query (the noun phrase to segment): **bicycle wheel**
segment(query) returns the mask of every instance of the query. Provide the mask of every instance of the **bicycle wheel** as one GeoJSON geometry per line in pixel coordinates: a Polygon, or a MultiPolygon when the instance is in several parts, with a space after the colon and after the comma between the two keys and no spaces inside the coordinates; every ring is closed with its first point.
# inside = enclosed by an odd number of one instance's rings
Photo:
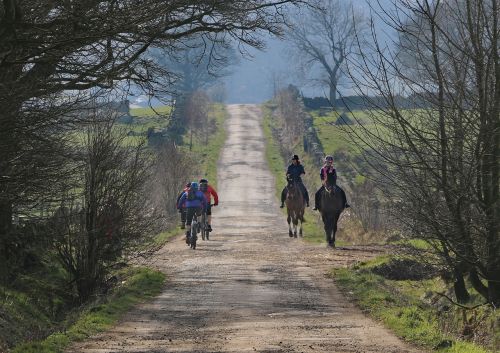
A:
{"type": "Polygon", "coordinates": [[[204,221],[204,217],[202,217],[202,222],[200,224],[202,239],[203,240],[207,239],[206,238],[206,234],[205,229],[206,231],[206,226],[204,221]]]}
{"type": "Polygon", "coordinates": [[[194,249],[196,248],[197,234],[196,236],[198,225],[198,223],[194,220],[193,220],[191,228],[190,245],[191,248],[194,249]]]}

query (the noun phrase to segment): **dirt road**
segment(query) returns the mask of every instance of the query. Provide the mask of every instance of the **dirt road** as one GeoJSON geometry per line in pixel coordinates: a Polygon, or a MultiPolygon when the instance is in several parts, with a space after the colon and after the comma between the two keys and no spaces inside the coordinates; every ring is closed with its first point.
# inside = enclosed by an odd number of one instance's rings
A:
{"type": "Polygon", "coordinates": [[[173,352],[418,352],[403,343],[379,324],[367,318],[340,293],[332,280],[325,277],[326,270],[334,266],[341,266],[360,258],[374,256],[369,248],[331,251],[324,246],[311,245],[288,237],[285,218],[280,212],[275,198],[273,178],[266,166],[264,151],[264,138],[260,127],[261,117],[258,107],[250,105],[232,105],[228,107],[231,117],[227,123],[228,137],[218,166],[220,206],[215,209],[213,239],[204,242],[200,240],[197,250],[190,250],[179,237],[165,246],[154,261],[154,265],[168,274],[169,281],[162,294],[150,303],[142,305],[131,312],[113,329],[72,347],[68,352],[135,352],[150,353],[173,352]]]}

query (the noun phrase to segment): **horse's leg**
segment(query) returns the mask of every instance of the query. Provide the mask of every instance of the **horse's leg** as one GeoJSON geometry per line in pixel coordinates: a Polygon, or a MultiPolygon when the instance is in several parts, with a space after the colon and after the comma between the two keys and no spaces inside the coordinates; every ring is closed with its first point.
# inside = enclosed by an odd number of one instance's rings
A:
{"type": "Polygon", "coordinates": [[[323,215],[322,218],[323,218],[325,234],[326,234],[326,240],[327,244],[330,244],[331,240],[331,231],[330,233],[331,227],[331,219],[325,215],[323,215]]]}
{"type": "Polygon", "coordinates": [[[340,212],[336,212],[333,220],[332,239],[332,246],[335,247],[336,236],[337,228],[337,224],[340,217],[340,212]]]}
{"type": "Polygon", "coordinates": [[[304,221],[304,209],[302,209],[299,215],[300,225],[299,234],[302,238],[303,234],[302,224],[304,221]]]}
{"type": "Polygon", "coordinates": [[[292,231],[291,224],[290,225],[291,221],[290,211],[287,207],[287,221],[289,228],[289,236],[292,237],[293,235],[292,231]]]}
{"type": "Polygon", "coordinates": [[[297,214],[298,213],[294,212],[293,222],[294,228],[293,226],[294,230],[294,237],[297,238],[297,233],[298,219],[297,214]]]}

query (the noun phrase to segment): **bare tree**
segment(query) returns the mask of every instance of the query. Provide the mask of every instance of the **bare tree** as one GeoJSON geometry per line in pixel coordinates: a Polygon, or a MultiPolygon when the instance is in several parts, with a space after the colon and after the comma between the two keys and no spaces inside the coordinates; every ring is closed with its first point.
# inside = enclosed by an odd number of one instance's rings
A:
{"type": "Polygon", "coordinates": [[[191,152],[193,144],[193,138],[202,138],[205,144],[208,144],[208,137],[210,129],[208,114],[210,101],[207,95],[202,91],[196,91],[189,95],[186,102],[186,106],[184,110],[189,130],[190,142],[189,147],[191,152]]]}
{"type": "Polygon", "coordinates": [[[371,180],[366,180],[361,184],[352,186],[351,200],[356,206],[352,211],[360,221],[362,227],[365,232],[372,231],[380,231],[389,229],[388,219],[384,215],[384,203],[381,199],[380,195],[378,195],[378,190],[371,180]]]}
{"type": "Polygon", "coordinates": [[[199,173],[192,167],[197,165],[189,156],[173,144],[166,143],[158,150],[157,159],[154,165],[154,172],[151,187],[149,194],[156,209],[168,218],[176,213],[176,202],[180,191],[183,190],[185,183],[190,182],[193,177],[199,173]]]}
{"type": "Polygon", "coordinates": [[[350,1],[332,0],[320,1],[320,6],[304,8],[305,13],[300,13],[295,16],[290,30],[287,35],[301,69],[309,75],[319,66],[320,77],[317,81],[323,86],[328,87],[330,104],[335,105],[339,83],[345,75],[344,66],[348,57],[353,55],[357,38],[362,37],[366,24],[365,18],[361,11],[355,7],[350,1]]]}
{"type": "Polygon", "coordinates": [[[500,201],[499,197],[500,177],[499,147],[500,141],[500,66],[498,44],[500,35],[499,24],[500,10],[496,0],[404,1],[394,0],[394,10],[383,9],[380,13],[399,33],[396,51],[392,51],[374,38],[375,55],[364,55],[362,60],[352,64],[351,68],[361,93],[375,92],[384,98],[384,105],[378,105],[372,100],[371,122],[355,133],[369,151],[368,160],[378,172],[378,183],[397,204],[394,208],[395,214],[413,237],[425,239],[453,276],[456,299],[462,303],[470,299],[465,284],[466,277],[483,298],[497,308],[500,304],[500,201]],[[404,108],[397,103],[400,96],[408,98],[404,108]]]}
{"type": "Polygon", "coordinates": [[[172,52],[171,49],[157,48],[150,50],[154,61],[158,63],[163,69],[175,75],[172,85],[172,89],[175,95],[185,94],[187,95],[199,90],[205,90],[219,82],[220,78],[230,74],[230,67],[237,62],[236,52],[230,44],[213,36],[213,38],[208,38],[198,37],[186,42],[183,47],[179,48],[176,52],[172,52]]]}
{"type": "MultiPolygon", "coordinates": [[[[304,114],[302,99],[299,90],[294,85],[289,85],[289,86],[278,91],[274,99],[277,103],[277,112],[278,116],[282,121],[283,128],[281,131],[281,137],[285,146],[289,146],[291,149],[296,144],[302,142],[304,130],[304,114]]],[[[286,153],[288,158],[290,153],[286,153]]]]}
{"type": "Polygon", "coordinates": [[[61,205],[54,214],[49,225],[55,232],[55,246],[60,261],[68,272],[81,300],[86,301],[105,280],[106,275],[122,256],[135,254],[141,246],[144,251],[148,237],[155,233],[153,229],[154,223],[152,219],[147,219],[150,204],[148,196],[144,191],[151,170],[145,148],[145,142],[134,145],[127,145],[125,141],[126,133],[118,129],[114,123],[116,116],[112,112],[94,108],[91,119],[86,125],[83,139],[73,158],[74,169],[73,186],[68,192],[61,205]]]}

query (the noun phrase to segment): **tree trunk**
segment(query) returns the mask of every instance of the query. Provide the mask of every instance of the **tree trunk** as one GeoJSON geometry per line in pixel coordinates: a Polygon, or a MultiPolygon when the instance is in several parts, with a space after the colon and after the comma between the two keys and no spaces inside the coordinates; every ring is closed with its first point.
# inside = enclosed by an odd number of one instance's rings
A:
{"type": "Polygon", "coordinates": [[[490,277],[488,280],[488,301],[493,304],[496,308],[500,308],[500,268],[498,268],[493,270],[493,272],[490,272],[490,277]]]}
{"type": "Polygon", "coordinates": [[[336,108],[337,89],[337,83],[336,81],[334,82],[330,82],[329,89],[329,98],[332,108],[336,108]]]}
{"type": "Polygon", "coordinates": [[[470,296],[466,288],[464,278],[462,273],[456,269],[455,272],[455,280],[453,286],[454,286],[454,290],[457,302],[462,304],[466,303],[470,300],[470,296]]]}
{"type": "Polygon", "coordinates": [[[10,230],[12,226],[12,219],[13,213],[12,204],[9,200],[1,199],[0,200],[0,235],[4,234],[10,230]]]}
{"type": "Polygon", "coordinates": [[[472,269],[469,274],[469,279],[471,283],[474,288],[481,296],[487,300],[489,299],[489,291],[488,289],[481,281],[478,274],[475,269],[472,269]]]}

